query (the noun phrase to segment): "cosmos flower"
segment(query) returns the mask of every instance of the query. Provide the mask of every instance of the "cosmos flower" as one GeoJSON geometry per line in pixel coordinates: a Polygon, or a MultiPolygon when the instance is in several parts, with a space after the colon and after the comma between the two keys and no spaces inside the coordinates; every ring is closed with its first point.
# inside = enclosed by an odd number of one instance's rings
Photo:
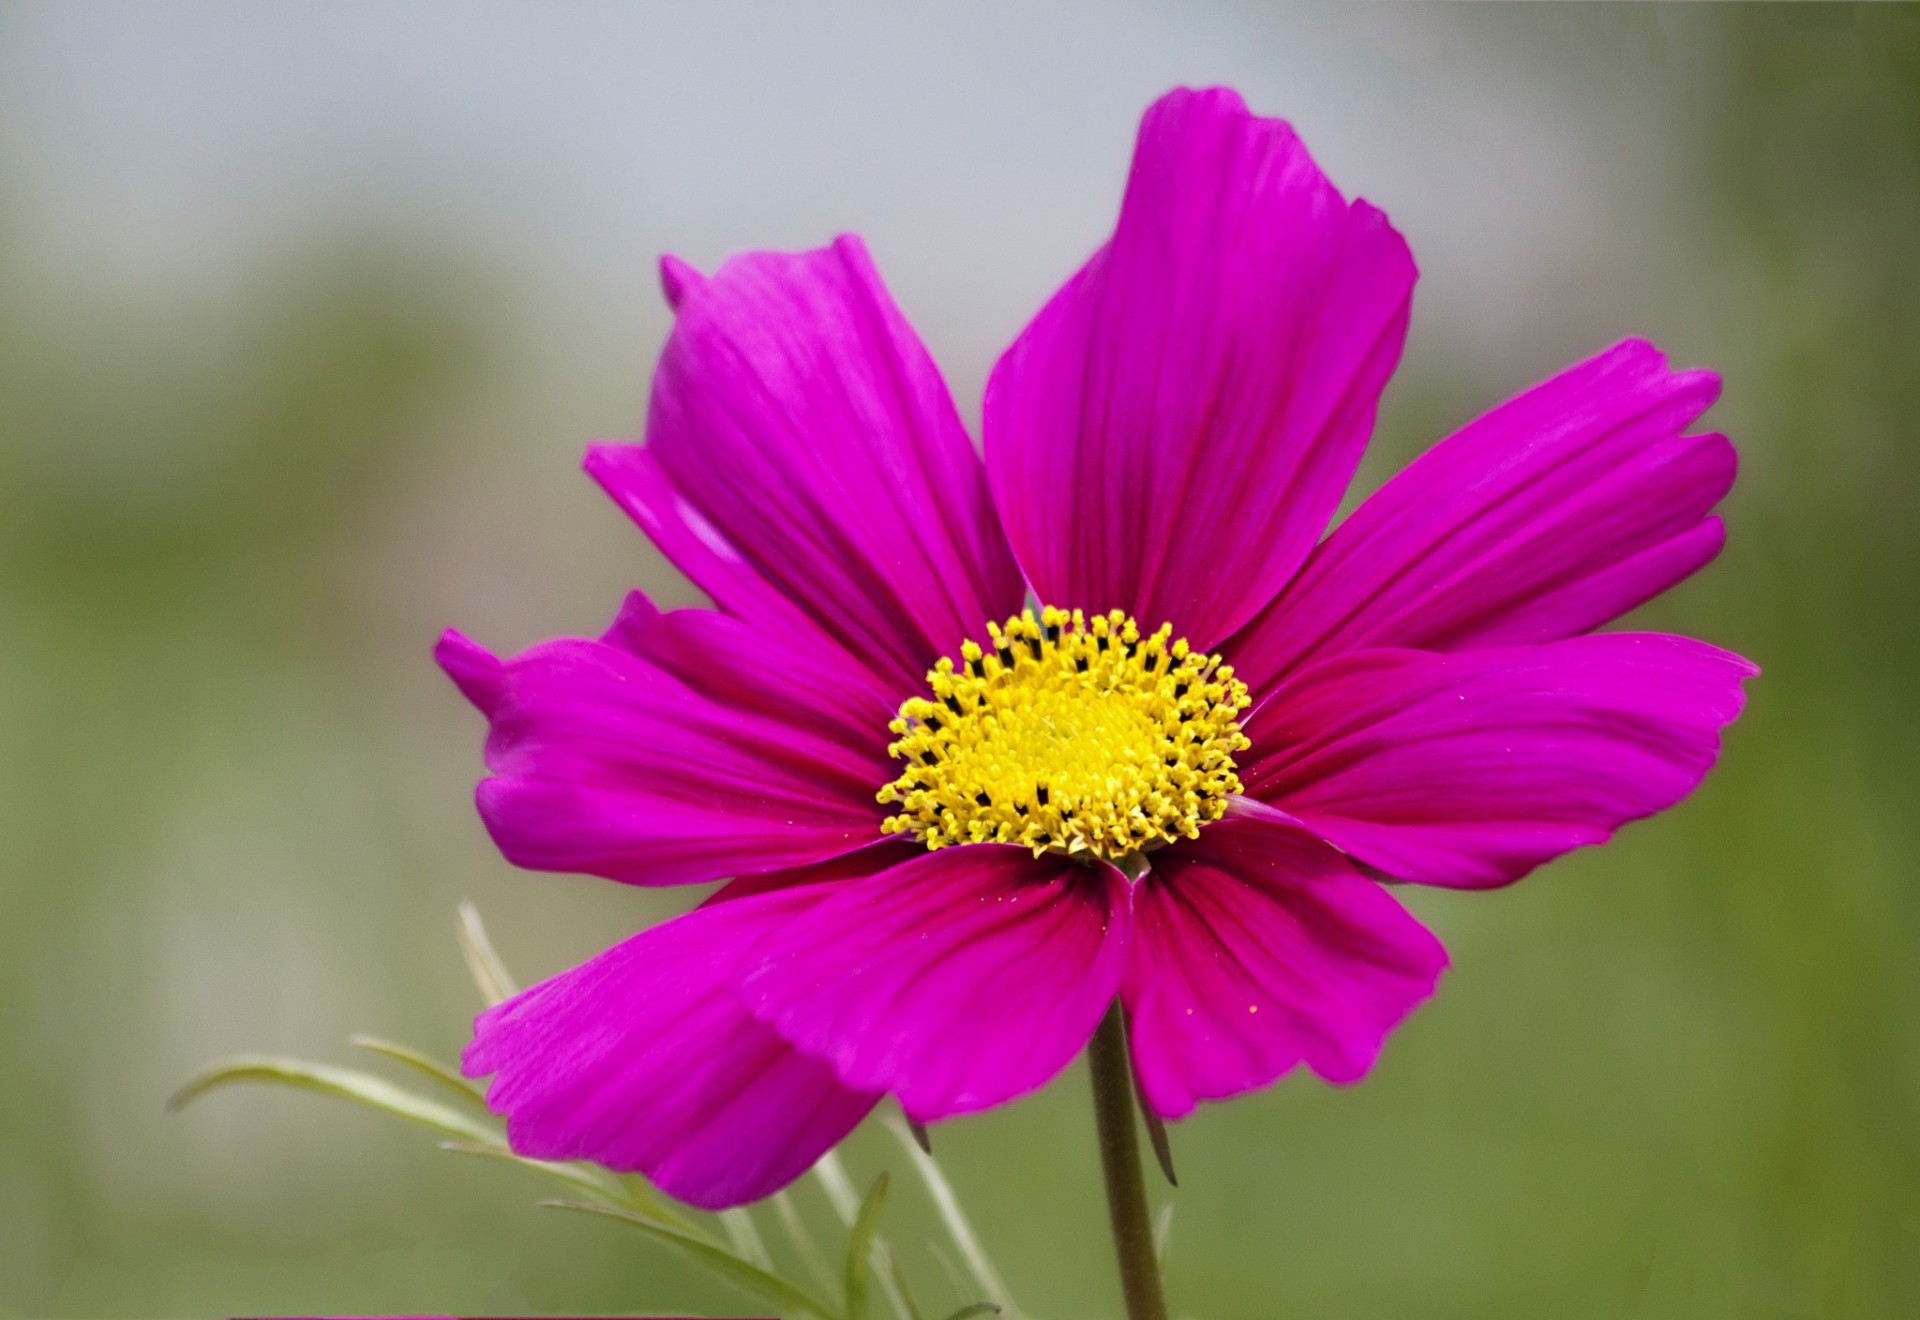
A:
{"type": "Polygon", "coordinates": [[[522,1153],[640,1171],[686,1202],[716,1208],[767,1195],[804,1171],[888,1093],[921,1123],[984,1109],[1040,1087],[1073,1060],[1118,997],[1143,1100],[1169,1120],[1304,1067],[1335,1083],[1359,1079],[1446,966],[1445,951],[1382,882],[1491,888],[1677,802],[1703,778],[1753,666],[1686,637],[1595,631],[1713,559],[1736,458],[1724,436],[1682,434],[1718,392],[1712,373],[1670,370],[1652,345],[1631,340],[1568,369],[1444,439],[1326,533],[1360,458],[1406,332],[1415,264],[1381,211],[1337,192],[1284,121],[1252,117],[1233,92],[1179,90],[1146,113],[1114,236],[1053,297],[1000,360],[986,387],[982,462],[933,363],[852,236],[813,252],[739,255],[707,278],[669,257],[661,271],[677,319],[655,375],[644,444],[594,446],[585,467],[714,606],[663,613],[635,592],[602,638],[553,640],[505,661],[448,632],[438,660],[491,724],[477,806],[499,848],[515,864],[654,886],[729,881],[704,903],[483,1014],[465,1058],[522,1153]]]}

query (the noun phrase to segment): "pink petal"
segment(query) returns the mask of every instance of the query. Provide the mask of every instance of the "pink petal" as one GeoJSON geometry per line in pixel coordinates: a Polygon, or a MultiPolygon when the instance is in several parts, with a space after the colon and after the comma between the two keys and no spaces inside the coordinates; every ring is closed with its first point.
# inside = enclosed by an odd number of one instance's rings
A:
{"type": "Polygon", "coordinates": [[[886,765],[889,728],[900,698],[880,687],[871,673],[835,645],[787,649],[739,618],[708,609],[684,609],[661,613],[642,592],[631,592],[604,640],[635,653],[720,705],[781,720],[843,744],[886,765]]]}
{"type": "Polygon", "coordinates": [[[816,895],[792,891],[694,911],[632,937],[579,967],[532,988],[481,1016],[463,1062],[468,1076],[497,1074],[488,1091],[488,1105],[507,1117],[510,1144],[521,1155],[544,1159],[589,1159],[616,1170],[642,1172],[666,1192],[693,1205],[715,1209],[765,1197],[798,1177],[854,1127],[879,1098],[842,1087],[828,1066],[797,1052],[747,1012],[732,983],[747,953],[816,895]]]}
{"type": "MultiPolygon", "coordinates": [[[[642,521],[690,576],[732,578],[749,570],[875,672],[898,698],[920,689],[932,662],[1020,606],[1024,588],[993,509],[980,463],[932,360],[888,295],[857,237],[846,236],[824,249],[799,254],[755,253],[731,259],[705,282],[679,276],[676,324],[655,376],[645,452],[679,504],[655,490],[622,502],[647,508],[642,521]],[[687,531],[657,530],[675,519],[687,531]]],[[[633,471],[633,461],[602,448],[589,457],[590,468],[612,488],[633,471]]]]}
{"type": "Polygon", "coordinates": [[[638,525],[668,559],[713,600],[719,611],[741,622],[763,641],[768,650],[792,657],[794,669],[842,674],[855,669],[867,675],[853,687],[894,696],[896,684],[877,678],[863,660],[855,656],[769,581],[675,488],[649,450],[632,444],[601,444],[588,448],[584,468],[638,525]]]}
{"type": "Polygon", "coordinates": [[[985,393],[985,439],[989,472],[1007,531],[1035,592],[1050,604],[1131,611],[1148,628],[1167,621],[1197,646],[1211,647],[1243,624],[1285,584],[1313,546],[1344,493],[1371,430],[1377,399],[1403,345],[1415,269],[1405,244],[1373,206],[1343,200],[1284,121],[1254,118],[1231,90],[1176,91],[1149,108],[1143,123],[1114,238],[1051,300],[996,366],[985,393]]]}
{"type": "Polygon", "coordinates": [[[717,704],[625,648],[598,641],[571,639],[547,642],[504,663],[453,632],[436,649],[442,664],[491,721],[485,761],[494,774],[475,791],[480,813],[507,859],[533,869],[585,872],[639,885],[681,884],[820,861],[877,840],[882,811],[873,793],[891,774],[881,748],[861,752],[810,731],[800,722],[717,704]]]}
{"type": "Polygon", "coordinates": [[[741,876],[722,885],[704,900],[703,905],[716,904],[775,890],[866,877],[914,859],[927,851],[918,839],[894,836],[825,860],[794,867],[741,876]]]}
{"type": "Polygon", "coordinates": [[[1568,849],[1604,842],[1620,825],[1670,807],[1696,786],[1719,754],[1719,730],[1738,715],[1743,699],[1740,682],[1758,670],[1738,656],[1690,639],[1653,634],[1602,634],[1539,645],[1442,654],[1384,649],[1348,653],[1299,672],[1279,688],[1248,729],[1255,745],[1241,763],[1247,796],[1280,809],[1338,847],[1394,879],[1479,888],[1507,883],[1568,849]]]}
{"type": "Polygon", "coordinates": [[[1132,946],[1122,994],[1130,1015],[1132,1061],[1149,1105],[1168,1119],[1184,1116],[1201,1100],[1221,1099],[1266,1085],[1301,1063],[1334,1083],[1356,1081],[1371,1068],[1388,1033],[1431,993],[1448,960],[1441,945],[1378,884],[1360,875],[1333,849],[1294,826],[1230,817],[1202,830],[1200,838],[1154,855],[1154,867],[1137,892],[1132,946]]]}
{"type": "Polygon", "coordinates": [[[1713,559],[1724,539],[1721,524],[1708,513],[1734,482],[1736,455],[1724,436],[1680,434],[1716,397],[1719,380],[1709,371],[1670,372],[1660,351],[1644,341],[1627,341],[1535,387],[1442,441],[1371,497],[1315,550],[1296,579],[1227,648],[1238,672],[1258,692],[1300,666],[1348,649],[1385,646],[1446,650],[1550,641],[1590,631],[1667,589],[1713,559]]]}
{"type": "Polygon", "coordinates": [[[802,1051],[831,1062],[843,1083],[855,1089],[895,1092],[907,1114],[922,1122],[992,1107],[1040,1086],[1066,1066],[1088,1040],[1117,993],[1125,956],[1130,897],[1125,879],[1104,863],[1087,867],[997,844],[972,844],[936,850],[868,879],[840,884],[825,901],[796,917],[742,983],[752,1010],[802,1051]]]}

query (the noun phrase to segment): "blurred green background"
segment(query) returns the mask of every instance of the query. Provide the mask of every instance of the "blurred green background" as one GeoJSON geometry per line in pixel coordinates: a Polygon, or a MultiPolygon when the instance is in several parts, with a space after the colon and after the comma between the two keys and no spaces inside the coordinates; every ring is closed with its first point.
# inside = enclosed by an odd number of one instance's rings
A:
{"type": "MultiPolygon", "coordinates": [[[[163,1097],[213,1056],[254,1049],[349,1063],[356,1029],[456,1054],[476,1003],[453,942],[454,903],[472,897],[523,979],[551,974],[686,901],[579,878],[516,873],[493,854],[468,805],[482,729],[427,660],[434,635],[453,622],[500,649],[600,627],[627,586],[695,599],[575,468],[587,439],[635,433],[666,318],[650,285],[653,254],[812,244],[859,227],[972,415],[996,350],[1110,224],[1137,111],[1172,82],[1224,80],[1298,124],[1336,179],[1393,214],[1425,272],[1405,367],[1389,394],[1362,488],[1497,399],[1628,333],[1726,375],[1715,424],[1743,450],[1726,555],[1645,618],[1740,649],[1766,670],[1707,787],[1678,811],[1496,894],[1410,893],[1454,953],[1454,972],[1356,1089],[1298,1078],[1180,1124],[1170,1293],[1191,1317],[1870,1317],[1920,1315],[1920,349],[1920,9],[1908,6],[1322,8],[991,5],[954,10],[46,4],[0,7],[0,1132],[0,1313],[75,1316],[432,1310],[730,1312],[732,1298],[618,1228],[532,1210],[543,1188],[512,1169],[440,1155],[419,1132],[304,1094],[228,1091],[169,1119],[163,1097]]],[[[1038,1097],[936,1130],[936,1147],[1023,1306],[1049,1320],[1117,1313],[1083,1074],[1077,1067],[1038,1097]]],[[[925,1208],[903,1191],[891,1228],[922,1278],[925,1208]]],[[[847,1149],[857,1175],[890,1162],[886,1134],[862,1130],[847,1149]]]]}

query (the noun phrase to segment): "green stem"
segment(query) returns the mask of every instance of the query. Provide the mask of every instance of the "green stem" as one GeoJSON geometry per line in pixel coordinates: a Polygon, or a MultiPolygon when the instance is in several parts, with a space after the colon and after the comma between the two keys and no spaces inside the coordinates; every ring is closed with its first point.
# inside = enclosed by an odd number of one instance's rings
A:
{"type": "Polygon", "coordinates": [[[1134,1125],[1134,1090],[1120,1005],[1116,1001],[1093,1038],[1088,1054],[1100,1151],[1112,1230],[1128,1320],[1166,1320],[1167,1313],[1153,1242],[1142,1163],[1134,1125]]]}

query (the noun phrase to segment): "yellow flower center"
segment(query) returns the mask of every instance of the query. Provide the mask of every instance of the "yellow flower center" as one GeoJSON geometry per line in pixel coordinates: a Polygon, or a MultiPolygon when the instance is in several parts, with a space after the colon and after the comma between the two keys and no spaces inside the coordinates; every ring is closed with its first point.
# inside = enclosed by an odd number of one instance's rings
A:
{"type": "Polygon", "coordinates": [[[900,808],[881,826],[886,834],[913,834],[935,849],[954,844],[997,842],[1119,861],[1176,839],[1197,837],[1200,826],[1223,815],[1229,795],[1240,791],[1233,755],[1249,745],[1236,720],[1251,698],[1219,656],[1197,654],[1165,624],[1146,637],[1122,610],[1092,617],[1047,607],[1037,622],[1030,609],[1001,626],[988,624],[992,647],[964,642],[959,665],[944,657],[927,676],[934,698],[909,698],[889,726],[897,738],[888,751],[905,764],[900,777],[880,790],[878,800],[900,808]]]}

